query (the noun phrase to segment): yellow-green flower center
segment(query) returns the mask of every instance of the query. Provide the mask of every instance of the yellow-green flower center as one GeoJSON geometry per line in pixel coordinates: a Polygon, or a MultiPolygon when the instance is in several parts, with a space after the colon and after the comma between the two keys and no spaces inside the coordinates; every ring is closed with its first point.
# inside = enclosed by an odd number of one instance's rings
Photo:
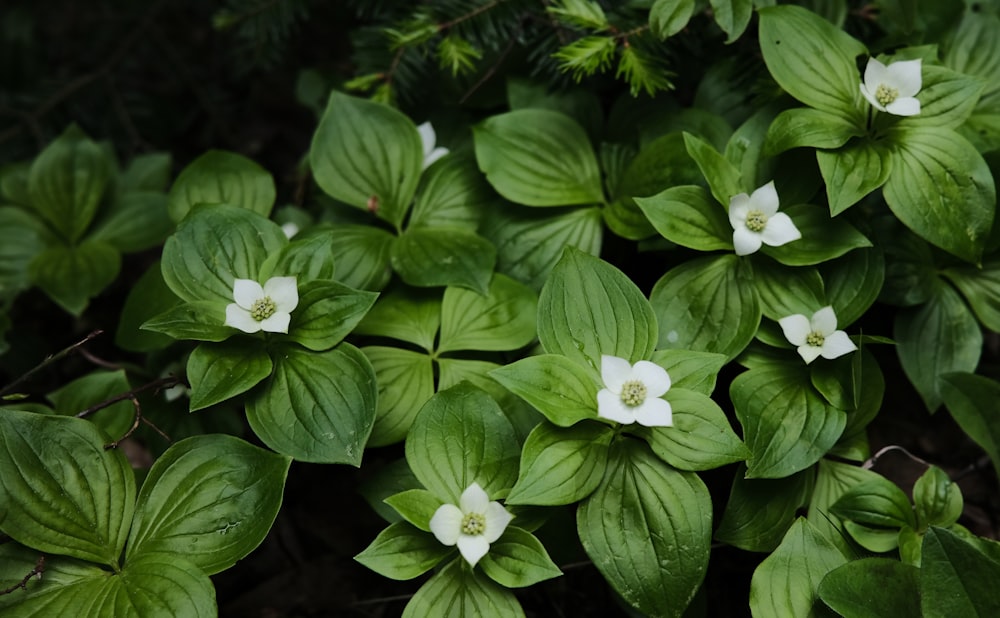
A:
{"type": "Polygon", "coordinates": [[[486,525],[485,518],[482,514],[476,513],[469,513],[464,515],[461,524],[461,532],[467,535],[471,535],[473,536],[483,534],[485,531],[486,525]]]}
{"type": "Polygon", "coordinates": [[[895,101],[899,94],[898,90],[885,85],[886,84],[880,84],[877,88],[875,94],[875,98],[881,105],[886,106],[895,101]]]}
{"type": "Polygon", "coordinates": [[[621,399],[624,404],[630,406],[639,406],[645,401],[647,394],[647,388],[640,380],[631,380],[624,383],[621,393],[621,399]]]}
{"type": "Polygon", "coordinates": [[[768,217],[761,211],[755,209],[748,212],[745,224],[748,229],[754,232],[761,232],[765,229],[768,219],[768,217]]]}
{"type": "Polygon", "coordinates": [[[253,302],[250,309],[250,316],[257,321],[262,321],[272,316],[276,310],[276,305],[270,297],[266,296],[253,302]]]}
{"type": "Polygon", "coordinates": [[[806,338],[806,344],[813,347],[820,347],[824,344],[825,340],[825,336],[818,332],[814,331],[808,334],[806,338]]]}

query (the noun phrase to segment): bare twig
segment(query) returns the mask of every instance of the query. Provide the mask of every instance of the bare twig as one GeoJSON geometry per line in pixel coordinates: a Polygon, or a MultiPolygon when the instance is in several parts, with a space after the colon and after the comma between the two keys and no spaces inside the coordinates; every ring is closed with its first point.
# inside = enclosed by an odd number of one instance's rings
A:
{"type": "Polygon", "coordinates": [[[914,455],[904,448],[897,445],[889,445],[881,449],[860,466],[864,469],[872,469],[880,457],[889,452],[894,451],[902,452],[904,454],[910,459],[923,465],[930,467],[932,464],[914,455]]]}
{"type": "Polygon", "coordinates": [[[121,365],[107,361],[98,357],[84,348],[80,348],[79,351],[80,355],[93,364],[106,369],[115,370],[122,369],[121,365]]]}
{"type": "Polygon", "coordinates": [[[149,390],[154,389],[158,390],[168,388],[182,383],[181,379],[172,375],[158,379],[131,390],[112,397],[90,407],[76,414],[76,418],[85,418],[100,410],[108,407],[118,402],[128,399],[134,399],[136,394],[149,390]]]}
{"type": "Polygon", "coordinates": [[[27,591],[26,585],[32,577],[36,577],[40,580],[45,567],[45,555],[40,555],[33,569],[18,583],[4,590],[0,590],[0,595],[4,595],[9,594],[15,590],[20,589],[27,591]]]}
{"type": "Polygon", "coordinates": [[[490,79],[491,79],[505,59],[511,52],[518,37],[511,37],[504,49],[493,64],[463,95],[459,102],[462,104],[490,79]]]}
{"type": "Polygon", "coordinates": [[[0,390],[0,397],[12,392],[15,387],[24,382],[36,373],[53,363],[67,356],[104,332],[103,330],[95,330],[80,341],[54,354],[48,356],[36,366],[0,390]]]}

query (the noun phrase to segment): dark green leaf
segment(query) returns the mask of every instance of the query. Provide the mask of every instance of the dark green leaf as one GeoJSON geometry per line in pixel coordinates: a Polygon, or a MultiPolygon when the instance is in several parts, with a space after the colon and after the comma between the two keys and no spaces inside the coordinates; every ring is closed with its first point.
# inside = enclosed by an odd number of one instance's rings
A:
{"type": "Polygon", "coordinates": [[[187,365],[187,374],[191,387],[190,410],[195,411],[219,403],[248,391],[270,375],[273,367],[272,362],[260,341],[244,337],[239,337],[229,341],[218,343],[202,343],[190,354],[187,365]]]}
{"type": "Polygon", "coordinates": [[[121,255],[113,247],[103,242],[87,240],[73,247],[61,245],[52,246],[41,253],[30,263],[29,272],[32,280],[62,308],[74,315],[79,316],[89,304],[90,299],[96,296],[115,280],[121,267],[121,255]]]}
{"type": "Polygon", "coordinates": [[[407,284],[419,287],[431,287],[451,285],[464,287],[486,294],[496,258],[496,249],[488,240],[468,230],[459,228],[434,227],[430,228],[411,228],[401,235],[391,247],[390,256],[392,267],[407,284]]]}
{"type": "Polygon", "coordinates": [[[265,217],[269,215],[274,204],[276,193],[274,182],[269,172],[248,158],[233,152],[218,150],[209,150],[187,165],[174,182],[169,195],[168,212],[174,222],[180,222],[194,206],[201,204],[227,204],[249,210],[265,217]]]}

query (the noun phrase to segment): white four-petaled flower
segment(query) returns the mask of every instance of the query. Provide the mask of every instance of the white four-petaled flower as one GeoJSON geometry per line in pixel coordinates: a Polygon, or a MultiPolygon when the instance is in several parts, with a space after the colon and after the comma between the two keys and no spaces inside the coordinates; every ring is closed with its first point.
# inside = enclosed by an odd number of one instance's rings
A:
{"type": "Polygon", "coordinates": [[[247,333],[254,333],[260,331],[287,333],[290,321],[290,312],[296,308],[298,300],[296,277],[272,277],[262,286],[256,281],[245,279],[235,279],[233,289],[234,303],[229,304],[226,309],[225,325],[231,326],[247,333]]]}
{"type": "Polygon", "coordinates": [[[499,502],[489,500],[488,496],[478,483],[474,482],[460,495],[459,505],[443,504],[436,510],[429,523],[430,530],[441,543],[447,546],[457,546],[461,554],[470,565],[474,566],[488,552],[490,544],[498,540],[513,517],[499,502]]]}
{"type": "Polygon", "coordinates": [[[771,246],[779,246],[801,238],[801,233],[787,214],[778,212],[779,199],[772,180],[749,195],[741,193],[730,198],[729,219],[734,230],[733,239],[736,254],[741,256],[753,253],[760,249],[762,243],[771,246]]]}
{"type": "Polygon", "coordinates": [[[442,147],[435,148],[436,140],[436,134],[434,129],[430,122],[425,122],[417,127],[422,142],[424,159],[423,160],[423,169],[427,168],[433,163],[445,155],[450,151],[446,148],[442,147]]]}
{"type": "Polygon", "coordinates": [[[808,365],[819,356],[828,359],[834,359],[858,349],[843,330],[837,330],[837,318],[832,307],[828,306],[816,311],[810,319],[801,314],[790,315],[780,319],[779,323],[788,341],[797,347],[797,351],[808,365]]]}
{"type": "Polygon", "coordinates": [[[921,59],[894,62],[887,66],[874,58],[870,58],[866,67],[863,82],[859,85],[862,94],[877,110],[900,116],[911,116],[919,114],[921,110],[920,101],[914,97],[920,91],[922,84],[921,59]]]}
{"type": "Polygon", "coordinates": [[[663,368],[649,361],[640,361],[632,365],[625,359],[609,355],[601,355],[601,373],[605,388],[597,393],[598,416],[624,424],[638,423],[648,427],[672,426],[672,408],[669,402],[660,398],[670,389],[671,383],[669,375],[663,368]]]}

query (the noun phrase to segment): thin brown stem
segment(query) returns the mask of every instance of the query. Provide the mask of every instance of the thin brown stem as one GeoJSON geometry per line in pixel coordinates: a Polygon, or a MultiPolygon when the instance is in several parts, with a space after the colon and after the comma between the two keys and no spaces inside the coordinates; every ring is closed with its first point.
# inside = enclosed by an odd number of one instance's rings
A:
{"type": "Polygon", "coordinates": [[[33,569],[18,583],[6,589],[0,591],[0,595],[4,595],[9,594],[15,590],[20,589],[27,590],[26,586],[28,582],[33,577],[41,578],[45,568],[45,555],[40,555],[33,569]]]}
{"type": "Polygon", "coordinates": [[[103,330],[95,330],[89,334],[82,340],[54,354],[48,356],[36,366],[0,390],[0,397],[11,393],[15,387],[29,379],[36,373],[77,350],[82,346],[103,333],[103,330]]]}

